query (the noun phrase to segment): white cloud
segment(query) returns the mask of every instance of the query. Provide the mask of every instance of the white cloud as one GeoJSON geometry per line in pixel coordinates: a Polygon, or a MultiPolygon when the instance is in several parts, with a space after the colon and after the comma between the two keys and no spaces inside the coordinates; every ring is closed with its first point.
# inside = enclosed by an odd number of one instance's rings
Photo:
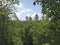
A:
{"type": "Polygon", "coordinates": [[[22,9],[21,11],[20,9],[20,13],[24,13],[31,12],[33,10],[31,9],[22,9]]]}
{"type": "Polygon", "coordinates": [[[30,17],[36,17],[34,16],[38,13],[32,13],[34,14],[30,17]]]}
{"type": "Polygon", "coordinates": [[[29,12],[26,16],[30,17],[31,15],[29,12]]]}
{"type": "Polygon", "coordinates": [[[18,18],[21,20],[21,19],[21,18],[25,17],[23,18],[25,19],[22,19],[23,20],[25,20],[26,15],[27,16],[30,16],[31,14],[32,9],[23,9],[25,10],[21,10],[17,12],[15,12],[18,18]]]}
{"type": "MultiPolygon", "coordinates": [[[[19,5],[15,4],[15,7],[17,7],[17,12],[15,12],[18,18],[21,20],[21,19],[21,18],[25,17],[24,18],[28,15],[29,17],[30,15],[33,10],[34,9],[25,8],[23,4],[21,2],[19,5]]],[[[24,19],[22,19],[22,20],[26,20],[24,19]]]]}
{"type": "Polygon", "coordinates": [[[19,20],[20,18],[22,13],[16,12],[15,12],[18,18],[19,20]]]}
{"type": "Polygon", "coordinates": [[[23,8],[23,4],[21,2],[18,6],[18,4],[14,4],[15,7],[19,8],[23,8]]]}

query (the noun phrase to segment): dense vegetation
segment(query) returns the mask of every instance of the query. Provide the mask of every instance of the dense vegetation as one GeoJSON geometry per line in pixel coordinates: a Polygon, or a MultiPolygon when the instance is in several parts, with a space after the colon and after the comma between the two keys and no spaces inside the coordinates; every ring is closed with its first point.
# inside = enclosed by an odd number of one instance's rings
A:
{"type": "Polygon", "coordinates": [[[14,6],[13,5],[18,3],[18,0],[4,0],[6,1],[2,0],[0,2],[0,45],[60,45],[60,20],[59,22],[60,18],[60,0],[55,0],[57,1],[53,0],[38,0],[34,1],[33,5],[34,3],[34,6],[37,2],[37,4],[41,4],[42,8],[42,10],[43,16],[46,15],[47,18],[45,20],[44,17],[42,19],[43,20],[38,20],[38,18],[39,18],[37,14],[36,13],[35,21],[33,21],[31,17],[27,18],[29,17],[26,17],[26,21],[22,21],[24,22],[18,20],[18,19],[15,14],[13,8],[14,10],[14,6]],[[10,20],[12,19],[8,16],[13,15],[14,15],[14,16],[16,20],[10,20]],[[50,17],[51,20],[49,20],[50,17]]]}
{"type": "Polygon", "coordinates": [[[49,23],[51,22],[46,20],[45,21],[34,21],[34,22],[17,22],[17,21],[12,21],[13,22],[13,24],[11,22],[12,25],[11,28],[13,28],[12,32],[11,33],[14,35],[12,37],[13,42],[15,43],[15,45],[41,45],[41,44],[49,43],[49,44],[54,42],[51,42],[51,40],[54,40],[50,38],[53,38],[51,36],[53,36],[52,34],[54,34],[54,33],[52,33],[53,32],[48,29],[49,23]],[[18,23],[16,24],[16,23],[18,23]],[[17,26],[18,25],[18,26],[17,26]],[[13,28],[14,27],[14,28],[13,28]],[[50,34],[51,33],[51,34],[50,34]]]}

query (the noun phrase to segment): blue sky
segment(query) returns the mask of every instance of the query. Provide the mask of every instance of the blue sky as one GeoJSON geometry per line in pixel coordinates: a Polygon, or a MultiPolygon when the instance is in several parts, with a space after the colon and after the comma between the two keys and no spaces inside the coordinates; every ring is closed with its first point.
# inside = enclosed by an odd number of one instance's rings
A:
{"type": "Polygon", "coordinates": [[[27,20],[25,18],[26,16],[31,17],[32,17],[33,20],[34,18],[34,17],[37,13],[39,17],[40,20],[42,16],[41,10],[41,6],[38,5],[34,6],[33,4],[34,0],[19,0],[19,5],[15,4],[15,6],[17,10],[16,14],[20,21],[21,20],[27,20]]]}

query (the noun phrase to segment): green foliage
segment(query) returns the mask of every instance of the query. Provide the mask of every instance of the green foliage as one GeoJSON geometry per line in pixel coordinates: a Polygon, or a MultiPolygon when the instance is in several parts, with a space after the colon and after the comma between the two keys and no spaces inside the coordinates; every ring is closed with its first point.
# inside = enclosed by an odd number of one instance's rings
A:
{"type": "Polygon", "coordinates": [[[17,0],[0,0],[0,45],[13,45],[13,40],[12,42],[11,36],[9,32],[10,31],[9,28],[10,30],[9,25],[9,15],[12,13],[11,8],[13,5],[13,4],[17,2],[17,0]]]}
{"type": "Polygon", "coordinates": [[[34,1],[35,3],[40,3],[42,7],[42,13],[45,14],[48,16],[48,18],[52,18],[52,20],[59,20],[60,19],[60,16],[59,16],[60,15],[60,1],[59,0],[36,0],[36,1],[34,1]],[[53,18],[52,17],[53,17],[53,18]]]}
{"type": "MultiPolygon", "coordinates": [[[[60,25],[59,27],[60,23],[60,20],[59,22],[60,16],[59,17],[60,13],[58,12],[60,12],[60,8],[58,7],[60,7],[60,3],[55,1],[56,0],[37,0],[34,2],[34,6],[36,3],[35,3],[36,1],[38,5],[41,1],[42,9],[42,13],[47,15],[48,18],[51,18],[51,20],[44,20],[38,21],[34,21],[28,22],[30,21],[26,22],[23,22],[19,21],[15,14],[14,13],[14,17],[18,20],[11,20],[9,19],[9,15],[12,14],[13,10],[11,10],[11,7],[13,7],[13,3],[14,4],[18,2],[18,0],[12,0],[10,1],[11,0],[6,0],[6,2],[3,0],[0,1],[1,3],[0,7],[1,5],[0,10],[0,45],[60,45],[60,35],[59,37],[60,33],[60,25]],[[8,1],[9,2],[11,3],[9,5],[8,1]],[[7,3],[6,4],[6,5],[3,4],[7,3]]],[[[38,20],[38,16],[36,16],[36,20],[38,20]]],[[[30,20],[33,20],[31,18],[30,16],[30,20]]],[[[28,17],[25,18],[28,19],[28,17]]]]}
{"type": "Polygon", "coordinates": [[[60,20],[59,22],[60,18],[60,0],[38,0],[34,1],[35,6],[37,2],[38,3],[41,4],[42,8],[42,13],[46,15],[48,19],[49,17],[51,19],[49,24],[50,24],[48,27],[48,28],[50,31],[50,32],[49,36],[51,41],[50,40],[51,45],[59,45],[60,38],[59,40],[60,36],[58,36],[60,33],[60,20]]]}
{"type": "MultiPolygon", "coordinates": [[[[12,21],[11,20],[10,27],[11,27],[10,32],[9,30],[13,43],[14,41],[14,45],[57,45],[58,44],[59,45],[59,40],[60,42],[59,37],[60,39],[59,33],[60,35],[59,30],[56,29],[57,32],[53,32],[55,31],[48,28],[51,28],[49,27],[51,22],[48,20],[41,20],[43,21],[38,21],[26,22],[12,21]]],[[[57,24],[57,26],[58,26],[58,25],[57,24]]]]}
{"type": "Polygon", "coordinates": [[[44,20],[46,21],[35,21],[30,23],[28,22],[20,22],[16,24],[18,25],[16,28],[15,24],[17,23],[15,21],[12,22],[15,23],[12,27],[14,27],[14,31],[13,32],[15,31],[14,35],[12,36],[13,40],[15,43],[15,45],[19,45],[18,44],[19,41],[19,44],[24,45],[41,45],[45,43],[51,43],[51,42],[50,38],[52,37],[49,37],[51,32],[48,28],[50,21],[44,20]],[[17,34],[16,35],[16,33],[17,33],[17,34]],[[17,40],[17,38],[18,38],[18,39],[17,40]]]}

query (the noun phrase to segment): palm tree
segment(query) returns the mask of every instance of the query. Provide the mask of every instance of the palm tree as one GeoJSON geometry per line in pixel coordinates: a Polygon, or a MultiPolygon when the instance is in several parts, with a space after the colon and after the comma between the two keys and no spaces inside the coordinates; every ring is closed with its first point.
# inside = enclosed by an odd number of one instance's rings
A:
{"type": "Polygon", "coordinates": [[[28,16],[26,16],[26,21],[28,21],[28,16]]]}
{"type": "Polygon", "coordinates": [[[29,17],[29,21],[32,21],[32,19],[33,18],[29,17]]]}
{"type": "Polygon", "coordinates": [[[38,14],[35,15],[35,20],[38,21],[39,17],[38,18],[38,14]]]}

